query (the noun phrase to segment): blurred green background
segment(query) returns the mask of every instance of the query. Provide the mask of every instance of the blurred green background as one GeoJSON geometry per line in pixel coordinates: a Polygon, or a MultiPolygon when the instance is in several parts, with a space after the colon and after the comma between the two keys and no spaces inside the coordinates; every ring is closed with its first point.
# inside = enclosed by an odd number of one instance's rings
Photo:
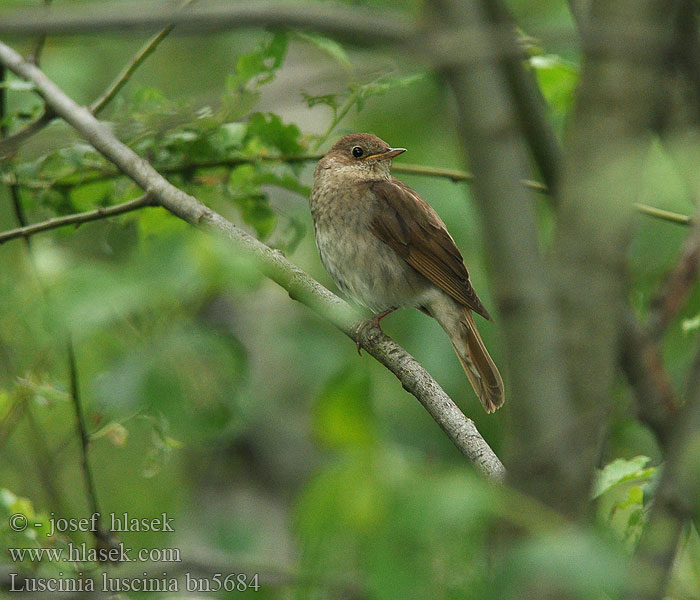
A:
{"type": "MultiPolygon", "coordinates": [[[[548,516],[531,513],[482,482],[421,407],[386,370],[366,355],[358,357],[354,343],[255,271],[225,243],[194,229],[153,207],[125,216],[37,235],[29,247],[20,239],[0,246],[0,480],[3,512],[23,511],[45,522],[52,512],[69,518],[89,515],[69,383],[66,337],[73,337],[82,399],[90,433],[90,459],[101,511],[142,517],[173,516],[175,533],[124,533],[119,536],[131,548],[180,547],[184,563],[85,567],[124,577],[149,572],[260,573],[260,598],[499,598],[523,576],[570,576],[565,558],[587,550],[581,540],[543,538],[517,551],[499,589],[483,589],[489,559],[485,540],[491,519],[511,510],[530,528],[548,516]],[[564,558],[559,566],[537,558],[547,551],[564,558]]],[[[409,151],[395,162],[466,169],[457,140],[453,99],[437,75],[422,72],[402,57],[300,34],[242,31],[167,37],[101,115],[125,142],[158,165],[172,168],[169,179],[276,248],[330,289],[336,290],[317,257],[306,197],[314,162],[290,164],[250,161],[238,166],[186,169],[182,165],[225,158],[324,151],[343,133],[365,130],[409,151]],[[348,113],[329,129],[345,105],[348,113]]],[[[132,183],[110,176],[109,167],[64,124],[56,121],[2,165],[0,229],[16,228],[8,182],[18,176],[21,202],[30,222],[119,202],[139,195],[132,183]]],[[[99,95],[149,36],[105,34],[47,38],[41,68],[77,102],[87,104],[99,95]]],[[[383,329],[418,359],[471,419],[498,454],[508,407],[489,417],[482,412],[448,341],[436,323],[416,311],[403,310],[383,321],[383,329]]],[[[461,249],[477,292],[493,313],[481,230],[468,185],[441,178],[398,174],[437,209],[461,249]]],[[[631,300],[641,313],[676,255],[686,229],[639,214],[629,259],[631,300]]],[[[660,457],[652,435],[636,420],[629,391],[621,380],[616,393],[612,430],[604,462],[646,455],[652,462],[632,463],[621,499],[627,501],[629,486],[644,487],[660,457]]],[[[559,131],[564,128],[578,78],[578,49],[573,43],[533,49],[533,65],[559,131]]],[[[682,170],[659,144],[649,156],[641,202],[687,214],[693,213],[682,170]]],[[[664,352],[678,388],[697,338],[700,295],[697,291],[668,336],[664,352]]],[[[510,5],[526,34],[572,26],[566,2],[521,1],[510,5]]],[[[9,77],[5,123],[13,131],[41,112],[41,100],[9,77]]],[[[620,566],[617,555],[599,568],[600,581],[581,581],[581,598],[614,592],[620,566]]],[[[46,540],[1,529],[5,546],[66,546],[68,535],[46,540]]],[[[497,319],[478,324],[497,364],[503,365],[497,319]]],[[[6,571],[70,572],[72,565],[9,562],[6,571]]],[[[693,567],[676,577],[684,598],[698,598],[693,567]]],[[[421,2],[350,2],[420,14],[421,2]]],[[[539,210],[543,245],[548,245],[553,217],[544,202],[539,210]]],[[[11,45],[24,54],[35,41],[14,39],[11,45]]],[[[2,1],[2,12],[37,3],[2,1]]],[[[590,555],[605,556],[613,550],[591,546],[590,555]]],[[[618,537],[634,535],[625,519],[618,537]]],[[[55,1],[55,6],[90,4],[55,1]]],[[[92,542],[85,533],[71,539],[92,542]]]]}

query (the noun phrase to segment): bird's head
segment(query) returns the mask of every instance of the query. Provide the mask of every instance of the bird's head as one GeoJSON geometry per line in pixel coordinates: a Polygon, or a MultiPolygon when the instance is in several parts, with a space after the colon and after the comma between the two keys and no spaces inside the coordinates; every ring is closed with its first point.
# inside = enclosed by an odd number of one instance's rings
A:
{"type": "Polygon", "coordinates": [[[356,133],[342,137],[319,162],[319,169],[332,169],[345,173],[351,173],[358,179],[366,179],[389,178],[391,169],[391,159],[406,151],[404,148],[392,148],[386,142],[374,135],[365,133],[356,133]]]}

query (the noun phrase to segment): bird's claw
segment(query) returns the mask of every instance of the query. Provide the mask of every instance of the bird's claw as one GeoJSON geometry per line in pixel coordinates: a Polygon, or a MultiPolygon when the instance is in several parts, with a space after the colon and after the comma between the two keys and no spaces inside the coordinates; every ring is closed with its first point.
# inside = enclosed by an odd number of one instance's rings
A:
{"type": "Polygon", "coordinates": [[[359,322],[356,327],[355,334],[355,338],[358,354],[361,357],[362,342],[362,338],[365,330],[370,327],[375,326],[379,327],[378,322],[374,323],[374,318],[365,320],[359,322]]]}
{"type": "Polygon", "coordinates": [[[363,332],[368,328],[376,328],[383,334],[380,323],[381,319],[396,310],[396,307],[390,307],[390,308],[380,313],[375,315],[371,318],[363,321],[360,321],[356,327],[356,332],[355,336],[358,353],[361,357],[362,338],[363,332]]]}

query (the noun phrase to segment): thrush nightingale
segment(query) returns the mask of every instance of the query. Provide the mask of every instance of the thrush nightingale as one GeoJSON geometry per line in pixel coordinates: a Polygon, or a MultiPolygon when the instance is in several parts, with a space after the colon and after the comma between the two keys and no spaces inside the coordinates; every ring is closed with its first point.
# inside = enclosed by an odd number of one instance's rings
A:
{"type": "Polygon", "coordinates": [[[402,306],[413,306],[435,318],[449,337],[466,374],[485,410],[490,414],[503,404],[504,398],[503,381],[477,330],[472,311],[489,320],[489,315],[473,288],[461,254],[443,222],[433,208],[414,190],[390,175],[392,159],[406,150],[402,148],[393,148],[376,136],[362,133],[343,136],[319,162],[315,170],[310,202],[316,241],[322,262],[340,290],[375,313],[371,322],[378,327],[381,318],[402,306]]]}

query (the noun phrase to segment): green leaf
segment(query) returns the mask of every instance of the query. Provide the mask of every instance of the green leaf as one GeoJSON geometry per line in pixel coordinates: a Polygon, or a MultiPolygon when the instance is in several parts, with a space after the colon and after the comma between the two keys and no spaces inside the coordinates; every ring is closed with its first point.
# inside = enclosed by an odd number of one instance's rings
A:
{"type": "Polygon", "coordinates": [[[247,124],[239,122],[232,122],[230,123],[224,123],[219,129],[218,135],[220,136],[222,143],[227,149],[234,148],[239,148],[243,143],[247,130],[247,124]]]}
{"type": "Polygon", "coordinates": [[[27,81],[20,79],[11,78],[0,83],[0,88],[4,88],[8,90],[22,92],[28,91],[32,91],[36,89],[36,85],[32,82],[27,81]]]}
{"type": "Polygon", "coordinates": [[[7,488],[0,488],[0,552],[7,558],[9,547],[33,547],[48,542],[47,538],[50,531],[48,524],[48,518],[46,514],[37,511],[29,498],[18,496],[7,488]],[[16,514],[25,515],[27,523],[32,524],[22,531],[16,531],[11,528],[10,516],[16,514]],[[37,522],[41,525],[36,526],[37,522]]]}
{"type": "Polygon", "coordinates": [[[152,478],[156,476],[170,459],[173,451],[184,446],[166,434],[169,428],[168,420],[162,414],[157,417],[145,417],[151,425],[151,439],[152,445],[145,458],[144,468],[142,473],[145,478],[152,478]]]}
{"type": "Polygon", "coordinates": [[[259,193],[237,198],[236,203],[240,210],[243,218],[246,223],[253,226],[259,239],[264,240],[268,237],[275,228],[277,221],[277,217],[270,207],[267,195],[263,193],[259,193]]]}
{"type": "Polygon", "coordinates": [[[645,465],[649,462],[650,458],[645,456],[638,456],[628,460],[622,459],[618,459],[610,463],[598,472],[594,486],[593,499],[598,497],[616,485],[622,482],[638,479],[648,479],[656,469],[644,469],[645,465]]]}
{"type": "Polygon", "coordinates": [[[681,323],[681,328],[683,333],[687,334],[696,331],[700,329],[700,313],[694,317],[689,319],[684,319],[681,323]]]}
{"type": "Polygon", "coordinates": [[[657,467],[645,467],[650,458],[642,456],[638,456],[630,460],[618,459],[612,462],[599,472],[595,486],[594,496],[597,500],[597,508],[599,520],[609,527],[625,545],[628,551],[632,552],[641,535],[646,518],[645,497],[649,489],[649,485],[658,471],[657,467]]]}
{"type": "Polygon", "coordinates": [[[549,54],[533,56],[528,61],[534,71],[543,95],[552,108],[559,114],[566,114],[573,104],[575,90],[579,80],[579,72],[574,64],[556,55],[549,54]]]}
{"type": "Polygon", "coordinates": [[[111,421],[90,435],[90,442],[104,438],[108,439],[115,447],[122,447],[127,443],[129,432],[122,424],[115,421],[111,421]]]}
{"type": "Polygon", "coordinates": [[[41,405],[50,405],[56,403],[67,402],[71,397],[64,387],[42,379],[38,379],[30,373],[27,377],[19,378],[15,394],[20,394],[26,399],[41,405]]]}
{"type": "Polygon", "coordinates": [[[284,124],[279,116],[273,113],[255,113],[249,117],[248,125],[247,138],[249,144],[260,145],[264,147],[277,149],[282,155],[294,155],[301,154],[303,150],[301,143],[301,132],[295,124],[284,124]]]}
{"type": "Polygon", "coordinates": [[[254,227],[259,238],[264,239],[274,230],[277,220],[276,216],[269,205],[267,195],[262,192],[259,174],[254,166],[250,164],[243,164],[233,169],[229,177],[228,188],[229,195],[238,208],[244,221],[254,227]]]}
{"type": "Polygon", "coordinates": [[[351,65],[349,58],[345,50],[339,43],[332,39],[316,33],[308,32],[295,32],[295,37],[314,46],[336,60],[337,62],[346,67],[350,67],[351,65]]]}
{"type": "Polygon", "coordinates": [[[236,62],[235,74],[228,77],[227,84],[229,91],[234,92],[247,87],[255,89],[273,80],[277,71],[283,63],[288,48],[289,38],[288,33],[278,32],[268,41],[262,42],[254,51],[240,56],[236,62]]]}
{"type": "Polygon", "coordinates": [[[339,94],[311,95],[305,92],[302,92],[302,96],[310,109],[318,105],[326,105],[336,111],[340,105],[339,100],[339,94]]]}

